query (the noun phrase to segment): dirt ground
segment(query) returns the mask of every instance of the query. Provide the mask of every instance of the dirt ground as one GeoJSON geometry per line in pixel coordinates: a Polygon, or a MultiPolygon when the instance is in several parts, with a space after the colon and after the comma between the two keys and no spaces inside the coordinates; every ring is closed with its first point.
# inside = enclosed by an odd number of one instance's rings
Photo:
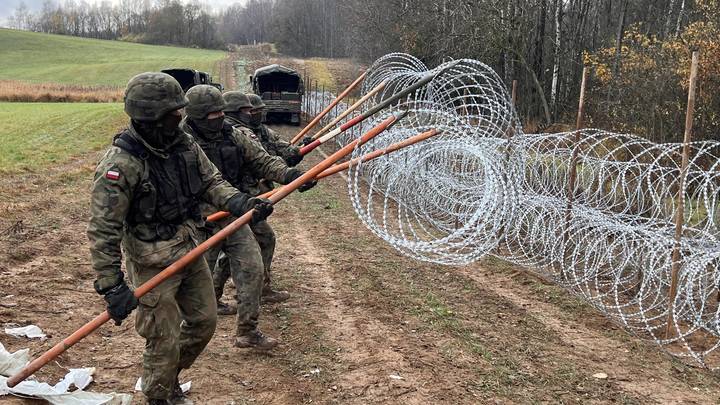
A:
{"type": "MultiPolygon", "coordinates": [[[[263,306],[261,329],[282,340],[282,346],[268,355],[232,348],[233,317],[222,317],[213,340],[193,368],[183,373],[182,381],[193,380],[192,397],[196,404],[286,404],[309,403],[333,404],[402,403],[410,404],[533,403],[716,403],[720,395],[720,379],[713,373],[682,364],[661,352],[657,347],[626,334],[589,307],[524,270],[494,259],[464,267],[447,267],[423,263],[401,256],[363,227],[352,210],[343,179],[334,176],[307,193],[290,196],[279,204],[271,221],[279,237],[274,272],[278,285],[293,293],[287,303],[263,306]],[[607,373],[608,379],[593,378],[595,373],[607,373]]],[[[0,340],[11,352],[28,346],[35,357],[101,311],[104,304],[92,289],[93,276],[85,236],[88,191],[97,154],[93,153],[47,172],[2,177],[0,186],[0,324],[37,324],[51,336],[45,343],[0,335],[0,340]]],[[[98,367],[92,391],[130,393],[141,370],[142,341],[134,332],[132,319],[119,327],[106,325],[41,371],[37,377],[53,382],[70,367],[98,367]]],[[[0,401],[10,404],[37,402],[6,397],[0,401]]],[[[289,138],[298,128],[281,126],[280,131],[289,138]]],[[[316,154],[302,164],[306,167],[321,157],[316,154]]]]}

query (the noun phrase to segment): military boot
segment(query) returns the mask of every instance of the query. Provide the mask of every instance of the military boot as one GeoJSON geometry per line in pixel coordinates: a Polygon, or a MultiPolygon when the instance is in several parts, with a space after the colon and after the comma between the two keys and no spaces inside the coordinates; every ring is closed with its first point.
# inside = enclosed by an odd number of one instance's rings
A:
{"type": "Polygon", "coordinates": [[[277,303],[285,301],[290,298],[290,292],[282,290],[280,291],[269,288],[267,289],[263,289],[261,299],[261,303],[277,303]]]}
{"type": "Polygon", "coordinates": [[[237,310],[236,306],[232,304],[228,304],[218,300],[217,305],[217,314],[223,316],[228,315],[232,315],[236,314],[237,310]]]}
{"type": "Polygon", "coordinates": [[[259,350],[269,350],[277,346],[280,342],[276,339],[263,334],[259,329],[254,329],[237,337],[235,343],[235,347],[242,348],[253,348],[259,350]]]}
{"type": "Polygon", "coordinates": [[[147,400],[147,404],[150,405],[172,405],[172,402],[168,401],[170,400],[162,399],[152,399],[148,398],[147,400]]]}
{"type": "Polygon", "coordinates": [[[182,390],[178,379],[176,379],[174,386],[173,391],[170,398],[169,403],[175,405],[193,405],[193,401],[188,398],[182,390]]]}

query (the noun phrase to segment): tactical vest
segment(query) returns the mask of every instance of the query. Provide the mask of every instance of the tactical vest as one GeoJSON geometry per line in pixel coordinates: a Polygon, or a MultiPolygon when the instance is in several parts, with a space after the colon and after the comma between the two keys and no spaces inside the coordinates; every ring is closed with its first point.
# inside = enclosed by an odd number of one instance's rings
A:
{"type": "Polygon", "coordinates": [[[127,130],[114,137],[113,144],[143,161],[144,169],[140,182],[136,187],[126,220],[131,231],[138,239],[149,242],[159,240],[168,240],[174,237],[180,224],[188,220],[201,220],[200,197],[204,192],[197,156],[187,145],[181,144],[173,147],[166,160],[149,152],[145,146],[137,140],[127,130]]]}
{"type": "MultiPolygon", "coordinates": [[[[204,139],[199,139],[198,143],[201,147],[209,159],[218,169],[221,173],[223,178],[227,181],[234,187],[239,188],[242,183],[243,177],[244,151],[242,147],[236,143],[233,133],[233,125],[225,124],[221,130],[222,140],[216,141],[208,141],[204,139]]],[[[191,124],[190,124],[197,135],[201,133],[191,124]]]]}

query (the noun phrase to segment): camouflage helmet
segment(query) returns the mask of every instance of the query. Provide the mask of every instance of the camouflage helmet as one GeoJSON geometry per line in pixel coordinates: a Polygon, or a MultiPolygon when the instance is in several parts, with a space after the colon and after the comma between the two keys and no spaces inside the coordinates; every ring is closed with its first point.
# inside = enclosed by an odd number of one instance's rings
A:
{"type": "Polygon", "coordinates": [[[223,97],[227,105],[224,111],[227,112],[233,112],[238,111],[243,108],[249,108],[253,107],[247,95],[240,91],[229,91],[225,93],[224,92],[223,97]]]}
{"type": "Polygon", "coordinates": [[[137,75],[130,79],[127,85],[124,96],[124,110],[133,120],[140,121],[156,121],[169,112],[185,107],[188,103],[188,99],[186,98],[180,85],[173,77],[165,73],[153,72],[146,72],[137,75]]]}
{"type": "Polygon", "coordinates": [[[249,94],[247,95],[253,108],[259,109],[261,108],[265,108],[266,106],[261,97],[255,94],[249,94]]]}
{"type": "Polygon", "coordinates": [[[196,85],[189,89],[187,93],[187,96],[189,103],[186,108],[187,116],[192,119],[203,119],[209,114],[213,112],[223,111],[226,107],[221,91],[215,87],[210,85],[196,85]]]}

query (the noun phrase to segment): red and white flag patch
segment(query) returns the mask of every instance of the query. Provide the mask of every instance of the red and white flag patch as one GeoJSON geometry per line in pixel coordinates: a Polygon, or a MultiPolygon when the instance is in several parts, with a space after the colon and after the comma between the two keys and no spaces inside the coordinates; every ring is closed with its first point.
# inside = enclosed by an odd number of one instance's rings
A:
{"type": "Polygon", "coordinates": [[[118,180],[120,177],[120,173],[117,171],[112,170],[108,170],[106,173],[105,177],[110,180],[118,180]]]}

